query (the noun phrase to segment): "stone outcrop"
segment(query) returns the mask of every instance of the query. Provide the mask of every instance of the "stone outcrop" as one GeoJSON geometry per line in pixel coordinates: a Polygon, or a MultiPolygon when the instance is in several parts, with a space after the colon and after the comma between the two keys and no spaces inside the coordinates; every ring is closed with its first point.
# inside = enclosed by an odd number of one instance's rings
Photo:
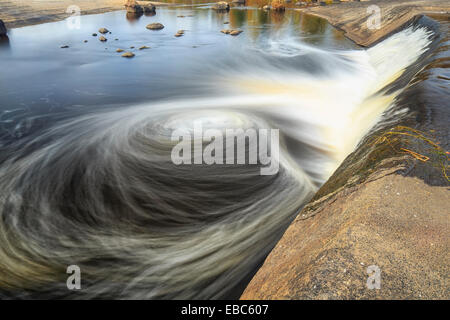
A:
{"type": "Polygon", "coordinates": [[[370,46],[384,39],[404,25],[414,17],[421,14],[450,13],[450,6],[449,1],[445,0],[373,0],[368,2],[344,2],[338,5],[320,6],[297,9],[326,19],[334,26],[339,29],[344,31],[346,36],[361,46],[370,46]],[[370,5],[375,5],[379,7],[381,11],[380,29],[369,29],[367,21],[374,12],[368,9],[370,5]]]}

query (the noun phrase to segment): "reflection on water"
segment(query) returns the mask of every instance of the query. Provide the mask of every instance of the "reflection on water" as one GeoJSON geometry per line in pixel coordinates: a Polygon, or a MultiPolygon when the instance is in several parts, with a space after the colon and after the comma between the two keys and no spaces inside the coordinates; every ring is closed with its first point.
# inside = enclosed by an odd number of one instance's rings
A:
{"type": "Polygon", "coordinates": [[[159,8],[156,14],[138,16],[121,11],[99,15],[81,16],[81,29],[70,29],[69,24],[65,21],[10,30],[11,41],[0,44],[0,59],[3,71],[0,75],[0,108],[22,105],[54,108],[88,105],[123,103],[183,95],[187,92],[191,95],[203,90],[188,80],[200,72],[196,64],[212,57],[218,61],[229,56],[235,50],[242,51],[243,47],[259,47],[271,39],[280,39],[284,38],[327,48],[354,48],[352,44],[322,19],[304,15],[292,10],[283,14],[251,8],[236,7],[224,14],[210,9],[210,5],[196,7],[182,6],[159,8]],[[90,34],[104,26],[113,32],[103,44],[90,34]],[[219,32],[224,28],[241,29],[245,32],[237,37],[226,36],[219,32]],[[121,59],[116,49],[132,50],[137,56],[131,60],[121,59]],[[166,27],[160,31],[149,31],[144,27],[151,22],[162,22],[166,27]],[[179,28],[187,31],[180,39],[173,36],[179,28]],[[152,49],[141,51],[136,49],[144,45],[152,49]],[[170,82],[163,82],[161,77],[172,78],[170,82]],[[61,45],[69,45],[69,49],[61,49],[61,45]]]}

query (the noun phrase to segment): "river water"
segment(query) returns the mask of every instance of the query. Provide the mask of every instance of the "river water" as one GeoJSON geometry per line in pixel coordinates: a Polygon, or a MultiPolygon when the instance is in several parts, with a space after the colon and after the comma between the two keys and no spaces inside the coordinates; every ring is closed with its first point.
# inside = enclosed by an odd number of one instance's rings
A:
{"type": "MultiPolygon", "coordinates": [[[[111,298],[155,299],[160,298],[236,298],[295,216],[357,144],[395,103],[404,86],[382,90],[400,78],[430,49],[435,37],[431,28],[416,23],[367,50],[361,50],[323,20],[292,11],[280,14],[247,7],[235,7],[228,13],[217,13],[205,4],[158,8],[156,15],[138,17],[127,15],[124,11],[80,17],[78,29],[72,20],[14,29],[0,46],[0,288],[4,297],[111,298]],[[175,165],[170,157],[174,144],[170,139],[171,131],[180,128],[192,128],[199,119],[207,127],[224,131],[231,128],[280,129],[280,170],[275,176],[261,176],[256,165],[175,165]],[[69,291],[66,286],[66,267],[77,264],[82,270],[82,291],[69,291]],[[105,43],[92,36],[101,26],[110,30],[105,43]],[[153,22],[164,23],[165,29],[158,31],[149,31],[144,26],[153,22]],[[220,30],[229,28],[243,30],[239,36],[224,35],[220,30]],[[135,52],[133,59],[122,58],[117,49],[135,52]],[[178,38],[173,35],[182,28],[186,34],[178,38]]],[[[408,113],[408,108],[401,108],[396,113],[408,113]]]]}

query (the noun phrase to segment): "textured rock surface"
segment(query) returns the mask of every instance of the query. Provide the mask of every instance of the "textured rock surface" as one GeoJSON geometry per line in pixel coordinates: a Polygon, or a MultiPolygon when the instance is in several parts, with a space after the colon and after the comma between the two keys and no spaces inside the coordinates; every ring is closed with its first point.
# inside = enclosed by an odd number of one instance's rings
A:
{"type": "Polygon", "coordinates": [[[242,299],[371,299],[375,298],[390,299],[424,299],[449,298],[447,279],[449,272],[448,250],[449,246],[448,223],[448,207],[449,193],[446,187],[432,187],[417,178],[389,175],[383,178],[369,182],[349,194],[342,194],[305,216],[299,215],[289,228],[244,292],[242,299]],[[367,268],[371,265],[377,265],[381,270],[381,290],[370,290],[365,286],[368,278],[367,268]]]}
{"type": "Polygon", "coordinates": [[[366,2],[347,2],[335,5],[312,7],[297,9],[307,13],[322,17],[328,20],[334,26],[344,31],[346,36],[360,45],[365,46],[369,46],[381,40],[409,21],[410,19],[419,14],[425,14],[446,12],[450,12],[450,2],[447,0],[373,0],[366,2]],[[369,29],[367,22],[369,18],[375,12],[367,9],[373,5],[379,6],[381,13],[381,29],[369,29]]]}

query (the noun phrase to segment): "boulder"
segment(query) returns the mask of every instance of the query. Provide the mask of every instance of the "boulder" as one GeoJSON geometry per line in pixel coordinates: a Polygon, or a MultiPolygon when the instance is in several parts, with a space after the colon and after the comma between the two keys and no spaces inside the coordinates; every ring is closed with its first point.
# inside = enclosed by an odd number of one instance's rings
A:
{"type": "Polygon", "coordinates": [[[151,23],[146,26],[147,29],[152,30],[160,30],[164,28],[164,25],[160,23],[151,23]]]}
{"type": "Polygon", "coordinates": [[[224,1],[220,1],[216,3],[213,7],[214,10],[221,11],[227,11],[231,8],[230,7],[228,3],[224,1]]]}
{"type": "Polygon", "coordinates": [[[7,35],[7,29],[3,21],[1,19],[0,22],[0,37],[6,37],[7,35]]]}

